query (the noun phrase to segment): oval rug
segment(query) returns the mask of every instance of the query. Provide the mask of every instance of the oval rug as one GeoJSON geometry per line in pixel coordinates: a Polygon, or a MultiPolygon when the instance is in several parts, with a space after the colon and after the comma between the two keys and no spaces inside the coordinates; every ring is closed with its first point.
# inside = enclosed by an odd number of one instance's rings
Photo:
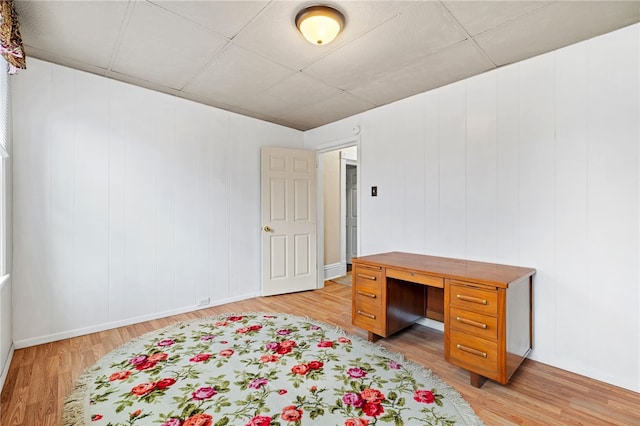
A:
{"type": "Polygon", "coordinates": [[[105,356],[79,378],[73,391],[64,404],[63,425],[149,425],[182,426],[245,425],[256,426],[285,425],[334,425],[361,426],[379,424],[410,425],[482,425],[472,408],[456,391],[425,368],[364,339],[349,335],[339,328],[310,319],[286,314],[242,313],[223,315],[178,323],[137,338],[105,356]]]}

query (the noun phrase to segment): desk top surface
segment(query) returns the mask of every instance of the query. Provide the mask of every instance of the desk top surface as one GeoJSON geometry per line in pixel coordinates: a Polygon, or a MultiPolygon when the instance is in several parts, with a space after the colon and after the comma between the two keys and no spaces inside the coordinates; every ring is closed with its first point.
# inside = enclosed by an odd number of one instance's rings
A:
{"type": "Polygon", "coordinates": [[[532,268],[497,264],[459,259],[400,252],[389,252],[355,258],[351,259],[353,263],[363,263],[374,264],[384,267],[424,273],[447,278],[478,282],[501,287],[508,287],[509,283],[535,274],[536,270],[532,268]]]}

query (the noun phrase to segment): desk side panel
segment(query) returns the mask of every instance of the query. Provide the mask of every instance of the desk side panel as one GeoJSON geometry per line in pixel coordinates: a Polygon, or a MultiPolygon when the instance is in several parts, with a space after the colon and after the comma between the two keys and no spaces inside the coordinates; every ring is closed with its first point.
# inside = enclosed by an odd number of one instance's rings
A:
{"type": "Polygon", "coordinates": [[[529,353],[532,347],[531,318],[531,277],[526,277],[510,284],[507,290],[506,305],[506,374],[508,378],[512,375],[529,353]]]}

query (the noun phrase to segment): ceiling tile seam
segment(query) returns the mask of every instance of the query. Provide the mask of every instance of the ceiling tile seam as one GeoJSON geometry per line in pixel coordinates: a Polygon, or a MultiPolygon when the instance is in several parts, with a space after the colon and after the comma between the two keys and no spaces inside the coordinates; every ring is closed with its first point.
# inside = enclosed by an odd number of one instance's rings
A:
{"type": "Polygon", "coordinates": [[[233,40],[250,26],[257,18],[263,14],[268,7],[272,4],[273,0],[269,0],[260,11],[257,12],[252,18],[248,20],[246,24],[235,33],[229,40],[233,40]]]}
{"type": "Polygon", "coordinates": [[[134,9],[136,2],[131,0],[128,5],[123,18],[113,50],[106,69],[107,71],[111,71],[114,63],[118,54],[127,28],[134,9]]]}
{"type": "Polygon", "coordinates": [[[439,5],[444,11],[455,23],[458,27],[460,29],[466,34],[466,39],[471,39],[472,37],[471,33],[467,30],[465,26],[461,23],[452,11],[447,8],[445,4],[441,1],[438,1],[439,5]]]}
{"type": "Polygon", "coordinates": [[[191,84],[195,81],[212,65],[220,58],[225,51],[227,51],[232,44],[231,40],[230,40],[225,37],[226,41],[222,48],[216,51],[206,60],[202,66],[198,68],[195,72],[190,78],[186,79],[186,81],[179,90],[181,92],[186,93],[185,90],[191,84]]]}
{"type": "MultiPolygon", "coordinates": [[[[316,105],[308,105],[308,104],[301,107],[293,107],[289,109],[287,109],[285,113],[280,114],[276,117],[274,118],[282,120],[291,113],[297,111],[302,111],[316,105]]],[[[330,100],[338,97],[342,95],[344,91],[341,91],[341,92],[323,99],[316,102],[314,103],[316,104],[320,104],[330,100]]]]}
{"type": "Polygon", "coordinates": [[[192,19],[186,16],[180,14],[172,10],[165,7],[159,2],[152,0],[144,0],[153,6],[157,7],[181,19],[189,22],[207,31],[227,40],[227,42],[231,39],[223,34],[192,19]]]}
{"type": "MultiPolygon", "coordinates": [[[[511,18],[493,27],[474,35],[473,38],[484,36],[502,28],[511,25],[516,21],[520,21],[532,15],[539,13],[543,8],[548,8],[557,5],[560,0],[551,0],[547,2],[539,2],[542,3],[540,6],[528,11],[524,13],[511,18]]],[[[636,0],[630,0],[633,1],[638,1],[636,0]]]]}

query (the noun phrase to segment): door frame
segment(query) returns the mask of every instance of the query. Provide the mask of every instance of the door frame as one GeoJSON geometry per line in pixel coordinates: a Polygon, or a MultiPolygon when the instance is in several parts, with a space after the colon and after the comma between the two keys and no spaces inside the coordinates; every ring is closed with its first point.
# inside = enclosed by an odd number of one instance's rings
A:
{"type": "MultiPolygon", "coordinates": [[[[325,143],[315,147],[318,167],[317,192],[317,262],[318,267],[317,274],[317,288],[324,288],[324,270],[325,266],[324,257],[324,225],[323,174],[324,168],[321,154],[349,147],[356,146],[358,151],[358,156],[355,164],[357,167],[356,177],[359,184],[361,182],[360,151],[360,135],[356,135],[325,143]]],[[[341,218],[341,262],[346,261],[346,232],[343,226],[344,218],[341,218]]],[[[360,255],[361,227],[361,215],[358,214],[357,221],[357,255],[360,255]]],[[[360,200],[362,192],[359,189],[356,201],[356,206],[358,213],[360,213],[360,200]]],[[[341,197],[345,197],[344,190],[341,181],[341,197]]],[[[342,214],[342,205],[344,204],[341,199],[341,216],[342,214]]],[[[342,157],[341,159],[341,176],[342,174],[342,157]]]]}

